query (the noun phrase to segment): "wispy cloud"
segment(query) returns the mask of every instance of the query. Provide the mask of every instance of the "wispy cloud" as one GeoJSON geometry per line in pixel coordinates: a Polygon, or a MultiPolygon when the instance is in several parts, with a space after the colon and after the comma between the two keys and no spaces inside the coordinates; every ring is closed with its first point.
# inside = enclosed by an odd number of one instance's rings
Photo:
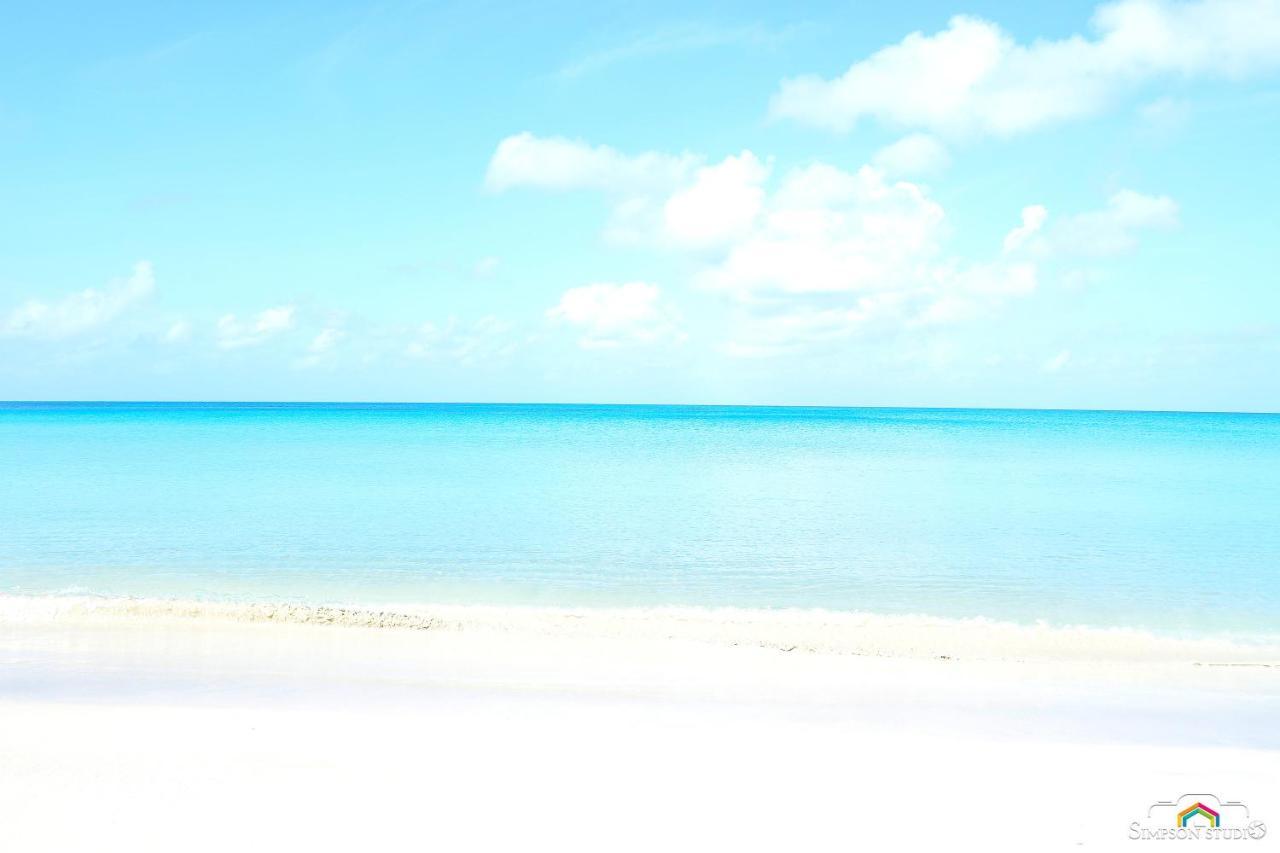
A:
{"type": "Polygon", "coordinates": [[[1024,208],[1021,213],[1021,223],[1006,235],[1003,242],[1003,249],[1006,254],[1011,253],[1017,250],[1042,228],[1048,216],[1048,210],[1042,205],[1031,205],[1024,208]]]}
{"type": "Polygon", "coordinates": [[[347,337],[347,333],[342,329],[331,326],[322,329],[316,333],[307,346],[306,353],[294,361],[294,366],[301,369],[313,368],[325,363],[333,363],[334,349],[347,337]]]}
{"type": "Polygon", "coordinates": [[[155,288],[154,273],[150,261],[139,261],[130,276],[100,289],[90,288],[53,301],[30,299],[11,311],[0,323],[0,335],[52,339],[61,339],[76,336],[110,323],[132,306],[150,295],[155,288]]]}
{"type": "Polygon", "coordinates": [[[190,338],[192,329],[189,321],[183,319],[172,322],[160,337],[161,342],[167,344],[176,344],[185,342],[190,338]]]}
{"type": "Polygon", "coordinates": [[[222,349],[236,349],[260,344],[280,333],[292,328],[294,323],[295,305],[286,305],[266,309],[251,318],[242,320],[234,314],[226,314],[218,320],[215,331],[218,347],[222,349]]]}
{"type": "Polygon", "coordinates": [[[514,352],[519,344],[513,333],[515,329],[511,323],[495,316],[486,315],[470,323],[453,316],[441,324],[430,322],[424,323],[414,331],[403,352],[409,358],[429,361],[448,360],[466,366],[473,366],[485,360],[502,358],[514,352]]]}
{"type": "Polygon", "coordinates": [[[1072,355],[1069,350],[1063,350],[1045,361],[1041,368],[1046,372],[1057,372],[1061,370],[1070,362],[1072,355]]]}
{"type": "Polygon", "coordinates": [[[555,72],[555,76],[564,79],[571,79],[598,72],[621,63],[669,54],[702,50],[725,46],[772,47],[803,32],[808,25],[797,24],[775,29],[757,23],[735,26],[716,25],[700,22],[686,22],[666,26],[650,32],[636,34],[614,45],[590,52],[564,65],[555,72]]]}
{"type": "Polygon", "coordinates": [[[1047,209],[1040,205],[1027,206],[1022,212],[1022,223],[1005,237],[1004,250],[1006,254],[1022,252],[1040,256],[1057,255],[1100,257],[1124,253],[1137,247],[1137,232],[1156,229],[1166,230],[1178,226],[1179,206],[1171,197],[1147,195],[1130,189],[1122,189],[1111,195],[1103,208],[1064,217],[1046,227],[1049,216],[1047,209]]]}
{"type": "Polygon", "coordinates": [[[336,328],[326,328],[317,333],[308,346],[308,352],[315,354],[319,354],[327,352],[333,349],[345,336],[345,332],[336,328]]]}
{"type": "Polygon", "coordinates": [[[545,312],[549,319],[569,325],[582,333],[578,343],[585,349],[613,348],[629,344],[648,344],[657,342],[682,340],[684,336],[679,327],[678,315],[662,301],[660,289],[654,284],[636,281],[625,283],[596,283],[569,289],[562,296],[558,304],[545,312]]]}

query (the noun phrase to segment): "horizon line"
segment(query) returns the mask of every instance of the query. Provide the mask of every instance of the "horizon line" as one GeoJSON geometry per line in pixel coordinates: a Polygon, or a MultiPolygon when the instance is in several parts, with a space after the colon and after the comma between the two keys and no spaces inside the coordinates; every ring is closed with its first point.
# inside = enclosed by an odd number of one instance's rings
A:
{"type": "Polygon", "coordinates": [[[417,400],[243,400],[217,399],[206,400],[102,399],[13,399],[0,401],[0,406],[19,405],[198,405],[257,406],[492,406],[586,407],[719,408],[870,410],[1057,412],[1137,414],[1256,415],[1275,416],[1280,412],[1257,410],[1139,409],[1075,407],[890,405],[813,404],[801,403],[702,403],[588,402],[417,400]]]}

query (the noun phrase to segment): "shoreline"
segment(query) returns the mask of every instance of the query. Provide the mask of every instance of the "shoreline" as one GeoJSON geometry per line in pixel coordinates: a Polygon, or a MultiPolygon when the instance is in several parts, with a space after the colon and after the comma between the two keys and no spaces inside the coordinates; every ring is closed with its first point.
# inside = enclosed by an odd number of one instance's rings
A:
{"type": "Polygon", "coordinates": [[[533,840],[569,850],[739,849],[947,849],[970,841],[990,850],[1128,849],[1127,828],[1155,802],[1201,792],[1242,800],[1272,826],[1280,814],[1280,667],[1206,664],[1205,652],[1231,652],[1241,664],[1240,647],[1156,643],[1115,632],[1081,632],[815,612],[601,611],[446,606],[388,610],[0,596],[0,801],[8,805],[2,842],[23,851],[102,849],[222,851],[252,849],[399,849],[410,839],[448,850],[518,849],[533,840]],[[998,808],[998,820],[974,827],[968,790],[998,808]],[[864,803],[875,803],[874,821],[856,812],[864,803]]]}
{"type": "Polygon", "coordinates": [[[1104,663],[1155,663],[1280,668],[1280,637],[1270,641],[1218,636],[1176,637],[1137,628],[1031,625],[980,618],[967,619],[805,609],[770,609],[683,607],[570,607],[438,604],[371,606],[347,606],[281,602],[230,602],[183,599],[0,594],[0,627],[13,626],[143,623],[198,624],[288,624],[412,631],[518,634],[534,637],[651,642],[677,640],[717,646],[752,646],[791,653],[914,659],[1104,663]]]}

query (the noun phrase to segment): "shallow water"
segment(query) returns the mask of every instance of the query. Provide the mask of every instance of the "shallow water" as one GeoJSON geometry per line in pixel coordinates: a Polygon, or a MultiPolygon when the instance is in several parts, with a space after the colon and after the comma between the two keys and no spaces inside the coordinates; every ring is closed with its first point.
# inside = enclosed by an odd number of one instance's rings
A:
{"type": "Polygon", "coordinates": [[[1280,415],[972,410],[597,406],[135,404],[0,404],[0,592],[365,603],[428,602],[803,607],[1150,628],[1158,631],[1280,634],[1280,415]]]}

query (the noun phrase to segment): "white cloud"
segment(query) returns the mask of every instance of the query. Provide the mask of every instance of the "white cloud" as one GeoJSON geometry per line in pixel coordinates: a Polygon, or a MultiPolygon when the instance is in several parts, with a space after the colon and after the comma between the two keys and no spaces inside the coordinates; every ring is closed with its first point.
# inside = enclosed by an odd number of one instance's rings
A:
{"type": "Polygon", "coordinates": [[[900,280],[895,288],[863,293],[793,295],[770,302],[750,303],[739,318],[737,334],[725,350],[731,354],[756,356],[777,354],[874,332],[882,333],[949,325],[971,321],[988,315],[1007,299],[1026,296],[1036,290],[1038,273],[1034,264],[980,264],[965,266],[955,261],[940,260],[921,264],[919,277],[900,280]]]}
{"type": "Polygon", "coordinates": [[[821,162],[789,173],[763,204],[763,210],[751,232],[740,237],[695,276],[697,285],[725,294],[739,308],[736,334],[727,351],[737,354],[763,355],[838,339],[873,329],[891,330],[959,322],[987,313],[1007,299],[1025,295],[1036,288],[1036,268],[1030,263],[965,263],[941,251],[947,229],[944,209],[917,184],[887,181],[883,173],[869,166],[852,173],[821,162]]]}
{"type": "Polygon", "coordinates": [[[1202,0],[1180,3],[1163,0],[1125,0],[1098,7],[1092,18],[1093,39],[1081,36],[1019,44],[995,23],[967,16],[955,16],[944,30],[929,36],[916,32],[858,62],[834,80],[810,75],[784,80],[771,102],[771,115],[845,132],[868,116],[894,126],[919,127],[950,135],[984,133],[1007,135],[1098,113],[1123,92],[1155,78],[1205,76],[1237,78],[1280,68],[1280,4],[1274,0],[1202,0]]]}
{"type": "Polygon", "coordinates": [[[662,303],[660,289],[656,285],[638,281],[625,283],[596,283],[569,289],[562,296],[558,304],[546,312],[548,318],[574,327],[581,331],[580,345],[585,348],[606,348],[629,344],[645,344],[663,340],[678,340],[684,338],[678,327],[678,316],[662,303]]]}
{"type": "Polygon", "coordinates": [[[642,245],[661,244],[693,249],[713,248],[746,231],[761,208],[764,194],[762,186],[772,167],[747,150],[707,166],[702,157],[690,154],[672,155],[656,152],[627,156],[610,147],[557,138],[540,138],[524,133],[502,140],[489,164],[485,186],[496,192],[522,186],[555,191],[600,190],[613,199],[613,211],[603,233],[610,242],[642,245]]]}
{"type": "Polygon", "coordinates": [[[737,316],[735,334],[721,349],[728,355],[753,358],[775,356],[807,347],[844,339],[869,327],[896,310],[899,300],[894,294],[876,294],[852,297],[832,307],[821,303],[796,300],[761,311],[746,311],[737,316]]]}
{"type": "Polygon", "coordinates": [[[1168,229],[1178,225],[1178,204],[1167,196],[1149,196],[1126,188],[1112,195],[1103,209],[1079,214],[1060,220],[1047,236],[1034,247],[1039,250],[1062,254],[1090,256],[1102,256],[1118,254],[1133,249],[1137,244],[1136,231],[1147,229],[1168,229]]]}
{"type": "Polygon", "coordinates": [[[523,187],[555,191],[592,190],[604,193],[613,201],[613,212],[603,232],[609,241],[622,244],[650,244],[667,240],[696,242],[717,239],[720,233],[739,224],[741,214],[737,210],[726,224],[721,219],[695,220],[700,213],[724,214],[723,202],[751,198],[750,177],[765,166],[743,157],[731,157],[716,166],[702,168],[703,158],[691,154],[673,155],[656,152],[626,155],[606,145],[595,146],[558,137],[542,138],[525,132],[502,140],[491,159],[486,176],[486,187],[494,192],[523,187]],[[665,203],[676,190],[684,190],[684,196],[667,211],[665,203]]]}
{"type": "Polygon", "coordinates": [[[0,325],[0,334],[14,336],[50,339],[61,339],[75,336],[109,323],[130,307],[151,294],[155,286],[153,268],[149,261],[139,261],[134,267],[131,275],[126,279],[114,282],[103,289],[86,289],[53,302],[31,299],[11,311],[0,325]]]}
{"type": "MultiPolygon", "coordinates": [[[[1132,246],[1138,230],[1175,224],[1178,206],[1170,199],[1121,189],[1102,210],[1050,220],[1045,206],[1031,205],[1021,211],[1021,220],[988,255],[965,259],[945,251],[951,230],[944,210],[923,185],[891,178],[873,165],[852,172],[821,162],[774,176],[771,161],[745,151],[694,170],[673,188],[652,188],[625,198],[615,208],[604,234],[684,255],[695,265],[691,280],[699,288],[721,294],[734,309],[732,341],[723,349],[737,355],[765,355],[865,333],[890,333],[967,321],[988,315],[1036,290],[1041,274],[1039,263],[1061,256],[1106,254],[1132,246]]],[[[596,347],[661,337],[679,327],[659,306],[657,286],[641,282],[590,285],[568,291],[548,316],[583,330],[582,345],[596,347]]]]}
{"type": "Polygon", "coordinates": [[[493,256],[489,256],[483,258],[476,263],[473,270],[474,275],[478,277],[487,277],[493,274],[498,268],[500,264],[500,259],[493,256]]]}
{"type": "Polygon", "coordinates": [[[1021,224],[1010,231],[1003,240],[1003,249],[1005,253],[1010,253],[1016,250],[1041,229],[1048,217],[1048,210],[1043,205],[1033,205],[1023,208],[1021,214],[1021,224]]]}
{"type": "Polygon", "coordinates": [[[663,206],[665,235],[676,244],[697,248],[721,245],[747,232],[761,211],[765,194],[762,184],[769,174],[769,167],[761,162],[748,150],[739,155],[727,157],[721,163],[699,169],[695,175],[692,185],[673,194],[663,206]]]}
{"type": "Polygon", "coordinates": [[[732,245],[722,260],[700,275],[701,285],[731,293],[743,301],[785,294],[811,294],[873,291],[892,287],[920,256],[934,253],[944,215],[941,206],[929,199],[919,187],[908,183],[887,183],[879,171],[867,166],[853,174],[825,164],[818,164],[790,173],[770,201],[768,212],[755,232],[732,245]]]}
{"type": "Polygon", "coordinates": [[[879,150],[872,158],[872,164],[889,175],[905,177],[929,175],[944,171],[950,165],[950,156],[945,146],[933,136],[914,132],[879,150]]]}
{"type": "Polygon", "coordinates": [[[488,189],[498,192],[520,187],[554,190],[594,189],[616,194],[649,193],[673,188],[698,166],[698,159],[689,154],[677,156],[651,152],[629,157],[608,146],[591,146],[584,142],[557,137],[541,138],[527,132],[505,138],[498,145],[488,167],[485,184],[488,189]]]}
{"type": "Polygon", "coordinates": [[[254,324],[254,330],[257,334],[268,335],[288,329],[293,325],[293,319],[295,310],[294,306],[290,305],[266,309],[259,314],[254,324]]]}
{"type": "Polygon", "coordinates": [[[1047,209],[1039,204],[1023,208],[1021,224],[1010,231],[1004,239],[1004,251],[1006,255],[1019,254],[1043,258],[1053,256],[1098,257],[1119,254],[1132,249],[1137,245],[1137,232],[1150,229],[1169,229],[1178,225],[1178,205],[1171,197],[1146,195],[1130,189],[1122,189],[1110,196],[1104,208],[1059,218],[1046,229],[1049,216],[1047,209]]]}
{"type": "Polygon", "coordinates": [[[670,155],[655,151],[630,156],[608,146],[521,133],[499,142],[485,178],[485,186],[496,192],[524,186],[552,191],[592,190],[605,193],[613,203],[613,211],[603,231],[608,241],[635,245],[669,242],[692,247],[716,245],[741,228],[759,206],[759,183],[768,175],[769,165],[760,163],[749,150],[704,168],[704,158],[692,154],[670,155]]]}
{"type": "Polygon", "coordinates": [[[998,261],[982,264],[964,262],[943,252],[946,225],[944,209],[919,186],[905,182],[888,182],[880,171],[869,166],[852,173],[822,163],[791,172],[767,203],[767,212],[754,233],[732,245],[720,261],[705,268],[696,279],[701,286],[723,292],[743,309],[737,351],[761,347],[770,352],[837,339],[872,329],[892,330],[960,322],[986,314],[1009,298],[1023,297],[1037,287],[1034,264],[998,261]]]}
{"type": "Polygon", "coordinates": [[[220,318],[215,329],[218,347],[224,349],[235,349],[259,344],[280,333],[292,328],[294,322],[295,306],[287,305],[266,309],[248,320],[241,321],[235,314],[227,314],[220,318]]]}
{"type": "MultiPolygon", "coordinates": [[[[789,173],[770,191],[771,166],[749,150],[696,170],[674,191],[651,190],[616,207],[606,235],[615,240],[625,228],[628,240],[690,253],[701,263],[692,280],[702,288],[722,293],[737,309],[737,337],[726,350],[738,354],[764,354],[847,336],[874,325],[899,328],[955,322],[982,314],[1008,298],[1023,295],[1035,287],[1036,269],[1028,263],[965,264],[941,254],[946,214],[918,184],[889,181],[881,170],[869,166],[852,173],[821,162],[789,173]]],[[[590,285],[569,290],[548,316],[583,329],[582,346],[599,347],[671,336],[679,325],[660,308],[658,287],[641,282],[590,285]]]]}

